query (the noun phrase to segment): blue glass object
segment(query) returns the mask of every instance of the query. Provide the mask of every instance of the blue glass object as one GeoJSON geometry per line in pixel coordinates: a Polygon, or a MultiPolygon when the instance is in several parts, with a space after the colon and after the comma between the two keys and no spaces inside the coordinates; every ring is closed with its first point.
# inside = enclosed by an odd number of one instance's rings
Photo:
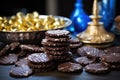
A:
{"type": "Polygon", "coordinates": [[[70,18],[72,21],[72,25],[69,27],[68,28],[69,31],[75,35],[85,30],[87,26],[87,24],[90,20],[90,19],[86,13],[84,12],[83,7],[82,0],[76,0],[75,7],[70,17],[70,18]]]}
{"type": "Polygon", "coordinates": [[[100,15],[102,15],[102,17],[101,21],[105,22],[104,23],[105,29],[109,31],[110,31],[113,25],[114,20],[115,16],[115,8],[116,0],[102,0],[101,7],[100,15]]]}
{"type": "Polygon", "coordinates": [[[116,6],[116,0],[109,0],[110,2],[110,12],[112,16],[113,20],[115,18],[115,14],[116,10],[115,12],[116,6]]]}

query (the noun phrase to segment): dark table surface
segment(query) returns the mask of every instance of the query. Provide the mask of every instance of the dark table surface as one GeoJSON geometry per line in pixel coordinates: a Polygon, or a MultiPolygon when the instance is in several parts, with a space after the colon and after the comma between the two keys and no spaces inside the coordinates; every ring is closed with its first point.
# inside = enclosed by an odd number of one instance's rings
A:
{"type": "Polygon", "coordinates": [[[13,78],[9,76],[9,73],[10,69],[14,66],[0,66],[0,80],[120,80],[120,71],[115,70],[117,71],[112,71],[106,74],[99,75],[91,74],[88,73],[83,70],[83,72],[75,74],[63,73],[56,71],[49,72],[45,73],[38,73],[26,78],[13,78]]]}
{"type": "MultiPolygon", "coordinates": [[[[10,69],[14,67],[14,65],[7,66],[1,65],[0,66],[0,80],[120,80],[120,72],[119,70],[115,70],[108,72],[110,73],[100,75],[92,74],[85,72],[84,70],[80,73],[75,74],[71,73],[73,74],[69,73],[63,73],[56,71],[49,72],[43,73],[38,73],[34,74],[29,77],[25,78],[11,78],[13,77],[9,76],[9,73],[10,69]]],[[[116,39],[116,41],[115,41],[114,45],[120,45],[120,39],[116,39]]],[[[117,37],[119,37],[118,35],[117,37]]]]}

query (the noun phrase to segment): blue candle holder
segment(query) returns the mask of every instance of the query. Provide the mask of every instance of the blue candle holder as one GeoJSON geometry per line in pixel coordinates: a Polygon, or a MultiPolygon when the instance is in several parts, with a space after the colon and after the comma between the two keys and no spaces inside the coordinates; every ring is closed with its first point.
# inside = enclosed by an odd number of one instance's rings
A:
{"type": "Polygon", "coordinates": [[[102,15],[102,19],[101,20],[104,24],[106,30],[109,31],[110,31],[113,25],[114,20],[115,16],[115,10],[116,0],[102,0],[101,7],[100,15],[102,15]]]}
{"type": "Polygon", "coordinates": [[[87,28],[87,24],[90,20],[89,16],[87,15],[83,9],[83,7],[82,0],[76,0],[75,7],[70,17],[70,18],[72,21],[72,25],[71,26],[67,28],[73,35],[75,35],[83,31],[87,28]]]}

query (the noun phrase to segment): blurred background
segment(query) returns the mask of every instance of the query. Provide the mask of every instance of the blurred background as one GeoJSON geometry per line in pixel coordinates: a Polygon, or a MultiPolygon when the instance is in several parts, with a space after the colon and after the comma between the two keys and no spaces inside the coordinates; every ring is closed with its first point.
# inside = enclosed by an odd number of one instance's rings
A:
{"type": "MultiPolygon", "coordinates": [[[[36,11],[40,12],[39,13],[44,15],[45,14],[59,15],[62,16],[69,17],[74,8],[74,6],[75,0],[1,0],[0,3],[1,3],[0,6],[0,16],[9,16],[14,15],[19,11],[21,11],[25,13],[36,11]]],[[[83,5],[83,7],[85,11],[88,15],[90,15],[92,11],[93,0],[83,0],[84,7],[83,5]]],[[[119,15],[120,15],[120,0],[115,0],[117,1],[116,6],[116,16],[119,15]]],[[[99,1],[101,0],[97,0],[99,1]]]]}

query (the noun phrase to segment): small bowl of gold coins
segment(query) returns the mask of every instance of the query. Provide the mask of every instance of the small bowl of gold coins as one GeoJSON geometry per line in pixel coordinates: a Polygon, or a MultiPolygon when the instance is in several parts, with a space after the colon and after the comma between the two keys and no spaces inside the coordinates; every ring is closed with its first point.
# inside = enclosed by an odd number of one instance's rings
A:
{"type": "Polygon", "coordinates": [[[8,18],[9,17],[0,17],[0,41],[6,44],[7,43],[15,42],[28,43],[35,43],[37,44],[41,42],[41,41],[44,37],[46,31],[49,30],[58,29],[62,29],[66,27],[70,26],[71,22],[72,24],[71,20],[65,17],[60,16],[46,15],[39,15],[39,13],[35,11],[36,12],[24,14],[21,12],[16,13],[16,15],[12,16],[8,18]]]}

